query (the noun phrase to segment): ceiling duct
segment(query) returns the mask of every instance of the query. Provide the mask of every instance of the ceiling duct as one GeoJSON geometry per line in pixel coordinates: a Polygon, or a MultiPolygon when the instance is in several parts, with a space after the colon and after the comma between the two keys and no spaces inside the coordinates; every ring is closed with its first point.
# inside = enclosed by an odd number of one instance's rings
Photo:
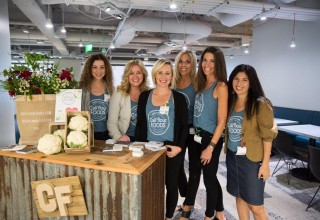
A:
{"type": "MultiPolygon", "coordinates": [[[[206,37],[210,35],[212,31],[209,24],[202,22],[191,20],[186,20],[185,23],[178,22],[176,19],[161,18],[147,17],[140,18],[134,17],[129,17],[123,25],[119,35],[114,42],[115,46],[118,47],[129,44],[135,36],[136,32],[157,32],[168,33],[185,34],[185,40],[187,44],[198,40],[206,37]]],[[[170,46],[166,45],[161,45],[154,54],[159,55],[169,52],[174,48],[170,46]]]]}
{"type": "Polygon", "coordinates": [[[38,1],[32,0],[12,0],[13,3],[16,4],[19,9],[29,18],[31,22],[35,24],[42,33],[52,44],[62,55],[68,55],[69,53],[66,47],[62,41],[63,40],[54,37],[54,33],[53,29],[47,29],[45,26],[46,22],[46,18],[45,14],[40,7],[37,2],[38,1]]]}

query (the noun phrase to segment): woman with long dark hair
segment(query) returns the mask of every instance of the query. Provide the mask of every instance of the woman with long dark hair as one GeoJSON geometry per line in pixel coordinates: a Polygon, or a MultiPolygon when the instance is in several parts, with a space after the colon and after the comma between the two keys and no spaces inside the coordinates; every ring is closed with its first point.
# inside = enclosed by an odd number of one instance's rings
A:
{"type": "Polygon", "coordinates": [[[188,149],[191,151],[189,159],[189,179],[187,189],[187,194],[184,203],[184,209],[181,215],[181,219],[188,219],[191,214],[191,209],[194,204],[200,180],[202,170],[207,197],[206,204],[205,219],[211,219],[215,214],[215,219],[225,220],[221,186],[216,175],[223,142],[221,136],[224,130],[227,116],[227,101],[228,97],[227,80],[226,66],[223,52],[218,47],[208,47],[203,52],[200,59],[198,69],[196,90],[197,92],[195,100],[193,122],[196,132],[194,140],[188,149]]]}
{"type": "Polygon", "coordinates": [[[266,98],[255,69],[251,66],[242,64],[237,66],[232,72],[229,78],[229,102],[227,126],[225,133],[225,150],[227,154],[226,158],[227,172],[227,191],[236,198],[236,202],[239,219],[246,220],[250,219],[249,211],[251,211],[255,219],[268,219],[267,213],[264,207],[264,192],[265,182],[270,176],[269,164],[272,142],[278,132],[274,124],[274,117],[273,108],[271,102],[266,98]]]}

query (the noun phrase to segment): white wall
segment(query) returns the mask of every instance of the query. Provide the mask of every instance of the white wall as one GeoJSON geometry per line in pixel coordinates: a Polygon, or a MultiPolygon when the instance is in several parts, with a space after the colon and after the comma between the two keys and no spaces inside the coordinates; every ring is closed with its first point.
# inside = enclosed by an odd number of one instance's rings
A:
{"type": "MultiPolygon", "coordinates": [[[[13,100],[9,97],[8,92],[0,91],[0,104],[1,108],[0,121],[0,146],[8,145],[16,143],[15,142],[14,118],[14,107],[13,100]]],[[[9,23],[8,14],[7,0],[0,0],[1,7],[0,8],[0,37],[1,41],[0,42],[0,70],[9,68],[11,63],[11,59],[10,40],[9,23]]]]}
{"type": "Polygon", "coordinates": [[[227,58],[228,73],[230,73],[235,66],[242,63],[250,64],[256,69],[267,97],[270,98],[274,105],[278,106],[301,109],[320,111],[320,23],[306,22],[297,21],[295,29],[296,48],[289,48],[291,41],[293,20],[282,20],[274,19],[258,27],[253,30],[253,43],[249,56],[236,56],[232,60],[227,58]]]}

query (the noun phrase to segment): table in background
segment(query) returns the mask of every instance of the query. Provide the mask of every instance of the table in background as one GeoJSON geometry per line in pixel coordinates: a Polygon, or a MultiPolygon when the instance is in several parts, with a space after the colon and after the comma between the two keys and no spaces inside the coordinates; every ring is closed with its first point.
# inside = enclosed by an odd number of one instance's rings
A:
{"type": "MultiPolygon", "coordinates": [[[[101,153],[97,152],[78,154],[71,154],[61,153],[53,155],[45,155],[39,152],[25,155],[6,151],[0,151],[0,219],[18,219],[24,216],[24,219],[38,219],[36,207],[30,182],[40,180],[72,176],[79,176],[89,215],[77,217],[81,219],[120,219],[137,220],[164,219],[164,198],[165,192],[164,188],[165,168],[165,150],[154,152],[146,150],[144,156],[139,158],[131,156],[131,151],[125,150],[121,152],[101,153]]],[[[103,143],[95,142],[95,148],[105,145],[103,143]]],[[[66,219],[75,219],[67,217],[66,219]]]]}
{"type": "MultiPolygon", "coordinates": [[[[320,126],[313,125],[309,124],[304,124],[302,125],[297,125],[283,126],[279,126],[278,129],[286,132],[298,135],[304,136],[309,138],[309,145],[315,147],[316,145],[316,140],[320,140],[320,126]]],[[[310,181],[313,180],[313,177],[310,170],[309,163],[307,168],[296,168],[292,169],[292,175],[296,177],[301,179],[310,181]]]]}
{"type": "Polygon", "coordinates": [[[297,121],[290,120],[278,118],[274,118],[274,119],[276,122],[278,126],[291,125],[296,125],[300,123],[297,121]]]}

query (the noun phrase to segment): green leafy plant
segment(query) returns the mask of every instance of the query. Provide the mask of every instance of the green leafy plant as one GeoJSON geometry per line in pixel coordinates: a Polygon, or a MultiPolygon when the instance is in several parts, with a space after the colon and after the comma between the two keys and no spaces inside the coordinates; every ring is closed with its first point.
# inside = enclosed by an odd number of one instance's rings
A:
{"type": "Polygon", "coordinates": [[[0,74],[4,76],[4,80],[0,80],[0,86],[3,90],[7,91],[12,98],[18,95],[27,95],[32,99],[32,95],[44,93],[45,94],[57,94],[62,89],[68,89],[75,88],[77,84],[73,72],[73,68],[68,68],[58,71],[58,64],[57,64],[50,68],[44,64],[45,59],[46,59],[45,55],[32,53],[25,53],[26,66],[21,66],[15,65],[7,70],[5,70],[0,74]]]}

